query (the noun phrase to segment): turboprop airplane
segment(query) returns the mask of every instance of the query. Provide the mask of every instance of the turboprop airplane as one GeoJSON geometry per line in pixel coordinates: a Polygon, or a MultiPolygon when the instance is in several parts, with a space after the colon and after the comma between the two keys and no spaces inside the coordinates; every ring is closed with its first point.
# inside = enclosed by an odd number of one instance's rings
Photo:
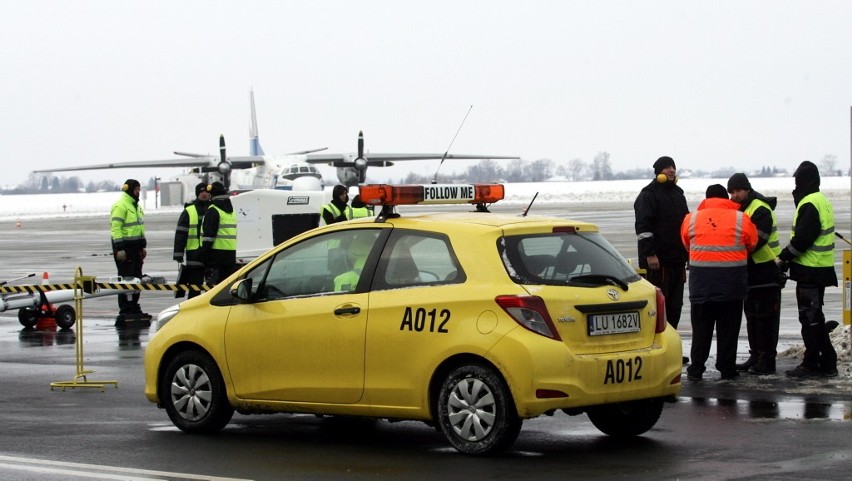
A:
{"type": "MultiPolygon", "coordinates": [[[[396,154],[365,154],[363,132],[359,132],[356,153],[316,153],[327,149],[322,148],[281,155],[266,155],[259,142],[253,91],[250,91],[251,119],[250,142],[250,156],[227,156],[224,135],[219,136],[219,155],[202,154],[174,151],[180,159],[147,160],[110,163],[106,164],[34,170],[38,173],[125,168],[150,168],[155,167],[190,168],[196,181],[220,181],[230,190],[249,190],[263,188],[288,189],[296,178],[307,176],[322,179],[320,173],[313,164],[326,164],[336,168],[338,180],[348,187],[365,183],[367,167],[371,166],[378,167],[391,166],[397,161],[440,159],[519,159],[514,156],[475,155],[402,153],[396,154]]],[[[195,193],[183,177],[185,197],[195,193]]]]}

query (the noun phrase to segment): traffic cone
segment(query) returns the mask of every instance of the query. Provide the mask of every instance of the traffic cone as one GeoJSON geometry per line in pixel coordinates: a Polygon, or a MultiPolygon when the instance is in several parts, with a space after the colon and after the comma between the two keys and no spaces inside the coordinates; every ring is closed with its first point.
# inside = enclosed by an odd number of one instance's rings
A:
{"type": "Polygon", "coordinates": [[[49,282],[49,276],[47,271],[43,272],[42,281],[42,285],[47,285],[51,282],[49,282]]]}

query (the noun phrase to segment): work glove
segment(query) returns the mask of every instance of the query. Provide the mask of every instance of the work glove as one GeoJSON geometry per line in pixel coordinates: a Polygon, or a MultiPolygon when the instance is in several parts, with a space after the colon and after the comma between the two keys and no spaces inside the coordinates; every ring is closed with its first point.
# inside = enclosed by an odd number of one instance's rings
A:
{"type": "Polygon", "coordinates": [[[183,254],[174,254],[173,256],[173,260],[179,263],[183,263],[184,259],[184,258],[183,254]]]}
{"type": "Polygon", "coordinates": [[[119,262],[126,262],[127,258],[127,256],[125,250],[120,250],[115,253],[115,259],[119,262]]]}

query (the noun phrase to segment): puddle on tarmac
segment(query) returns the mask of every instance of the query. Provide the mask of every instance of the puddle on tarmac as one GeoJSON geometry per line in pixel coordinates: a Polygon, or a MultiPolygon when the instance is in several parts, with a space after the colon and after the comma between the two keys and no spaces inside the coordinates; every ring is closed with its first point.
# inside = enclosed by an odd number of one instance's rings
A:
{"type": "Polygon", "coordinates": [[[795,400],[774,401],[756,400],[736,400],[697,398],[681,398],[678,402],[698,406],[704,406],[717,408],[720,414],[727,414],[731,416],[744,417],[757,420],[764,419],[819,420],[852,421],[852,401],[837,402],[829,403],[805,400],[801,401],[795,400]]]}

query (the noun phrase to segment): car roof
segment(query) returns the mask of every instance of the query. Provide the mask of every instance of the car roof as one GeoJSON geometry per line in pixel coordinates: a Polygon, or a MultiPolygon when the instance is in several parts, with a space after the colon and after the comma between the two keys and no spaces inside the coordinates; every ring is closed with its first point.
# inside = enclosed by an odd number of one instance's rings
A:
{"type": "Polygon", "coordinates": [[[486,230],[496,228],[506,231],[529,231],[544,230],[551,231],[554,226],[574,227],[578,232],[598,232],[598,227],[594,224],[586,222],[548,216],[531,215],[523,216],[511,214],[472,212],[454,212],[450,213],[405,214],[397,218],[386,219],[385,223],[398,227],[417,228],[440,231],[449,230],[482,229],[486,230]]]}

